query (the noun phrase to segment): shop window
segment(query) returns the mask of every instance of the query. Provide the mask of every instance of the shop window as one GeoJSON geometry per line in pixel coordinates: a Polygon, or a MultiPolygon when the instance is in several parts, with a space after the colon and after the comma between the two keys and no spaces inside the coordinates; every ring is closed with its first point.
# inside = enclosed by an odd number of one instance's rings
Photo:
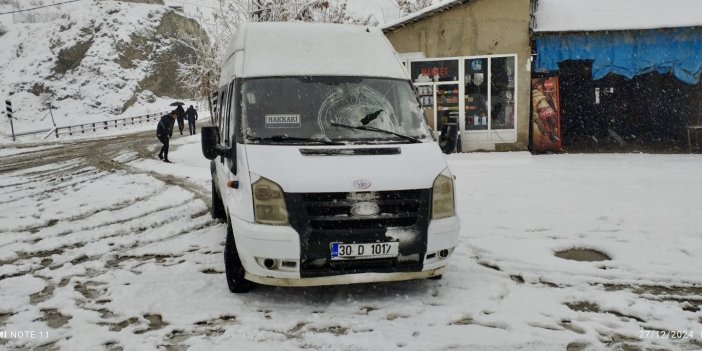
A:
{"type": "Polygon", "coordinates": [[[506,57],[470,58],[465,59],[464,71],[465,75],[463,81],[465,85],[465,130],[486,130],[515,129],[515,56],[506,57]]]}
{"type": "Polygon", "coordinates": [[[420,106],[424,114],[425,119],[427,123],[432,130],[436,130],[436,124],[434,121],[434,85],[423,85],[417,84],[417,89],[420,106]]]}
{"type": "Polygon", "coordinates": [[[465,89],[465,130],[488,130],[488,124],[488,58],[478,58],[476,59],[465,59],[465,75],[464,79],[465,89]]]}
{"type": "Polygon", "coordinates": [[[432,130],[440,131],[444,123],[450,122],[458,123],[459,113],[459,105],[458,101],[459,95],[458,84],[444,84],[448,82],[459,82],[459,59],[444,59],[442,60],[428,60],[414,61],[410,63],[410,72],[412,80],[417,87],[420,105],[424,113],[426,122],[432,130]]]}
{"type": "Polygon", "coordinates": [[[515,94],[514,77],[514,57],[500,57],[491,59],[491,129],[513,129],[515,126],[514,120],[515,116],[514,99],[515,94]]]}
{"type": "Polygon", "coordinates": [[[515,81],[516,77],[516,56],[485,56],[481,57],[469,57],[437,59],[425,59],[410,62],[409,69],[412,81],[417,88],[420,105],[424,112],[427,123],[435,131],[440,131],[444,123],[459,123],[464,131],[506,131],[515,129],[516,99],[515,81]]]}

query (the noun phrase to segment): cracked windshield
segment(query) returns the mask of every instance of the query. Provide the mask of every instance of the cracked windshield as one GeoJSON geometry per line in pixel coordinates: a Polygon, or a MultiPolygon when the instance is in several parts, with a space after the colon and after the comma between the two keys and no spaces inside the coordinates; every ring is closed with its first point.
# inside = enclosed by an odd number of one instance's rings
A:
{"type": "Polygon", "coordinates": [[[247,139],[254,142],[288,142],[279,138],[275,141],[270,141],[272,137],[280,136],[357,143],[385,143],[400,142],[404,140],[391,132],[420,139],[429,138],[430,132],[424,120],[411,87],[406,81],[398,80],[346,77],[323,77],[249,79],[243,82],[241,97],[243,131],[247,139]],[[383,133],[372,129],[380,129],[391,133],[383,133]],[[348,128],[368,126],[368,129],[348,128]]]}

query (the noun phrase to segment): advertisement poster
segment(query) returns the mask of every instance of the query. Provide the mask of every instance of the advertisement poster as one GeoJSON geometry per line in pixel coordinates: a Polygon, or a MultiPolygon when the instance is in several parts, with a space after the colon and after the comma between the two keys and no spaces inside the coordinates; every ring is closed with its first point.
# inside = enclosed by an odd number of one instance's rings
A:
{"type": "Polygon", "coordinates": [[[562,148],[560,121],[560,106],[558,77],[545,77],[541,78],[532,78],[532,141],[533,151],[538,152],[560,152],[562,148]]]}

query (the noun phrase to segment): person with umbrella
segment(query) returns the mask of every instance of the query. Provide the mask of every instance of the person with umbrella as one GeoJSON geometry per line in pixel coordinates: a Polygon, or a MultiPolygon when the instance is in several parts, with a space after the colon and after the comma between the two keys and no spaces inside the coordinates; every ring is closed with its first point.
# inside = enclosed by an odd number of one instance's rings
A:
{"type": "Polygon", "coordinates": [[[182,106],[182,104],[179,104],[176,109],[177,115],[178,128],[179,128],[180,135],[183,135],[185,113],[185,111],[182,106]]]}

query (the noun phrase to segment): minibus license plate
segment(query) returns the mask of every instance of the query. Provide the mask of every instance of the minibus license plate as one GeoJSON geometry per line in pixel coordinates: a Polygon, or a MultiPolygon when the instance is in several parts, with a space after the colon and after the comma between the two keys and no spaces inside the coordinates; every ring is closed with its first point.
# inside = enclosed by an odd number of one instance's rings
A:
{"type": "Polygon", "coordinates": [[[365,259],[380,258],[397,257],[399,250],[399,242],[385,242],[381,243],[355,243],[351,244],[339,243],[331,243],[331,256],[332,260],[351,259],[365,259]]]}

